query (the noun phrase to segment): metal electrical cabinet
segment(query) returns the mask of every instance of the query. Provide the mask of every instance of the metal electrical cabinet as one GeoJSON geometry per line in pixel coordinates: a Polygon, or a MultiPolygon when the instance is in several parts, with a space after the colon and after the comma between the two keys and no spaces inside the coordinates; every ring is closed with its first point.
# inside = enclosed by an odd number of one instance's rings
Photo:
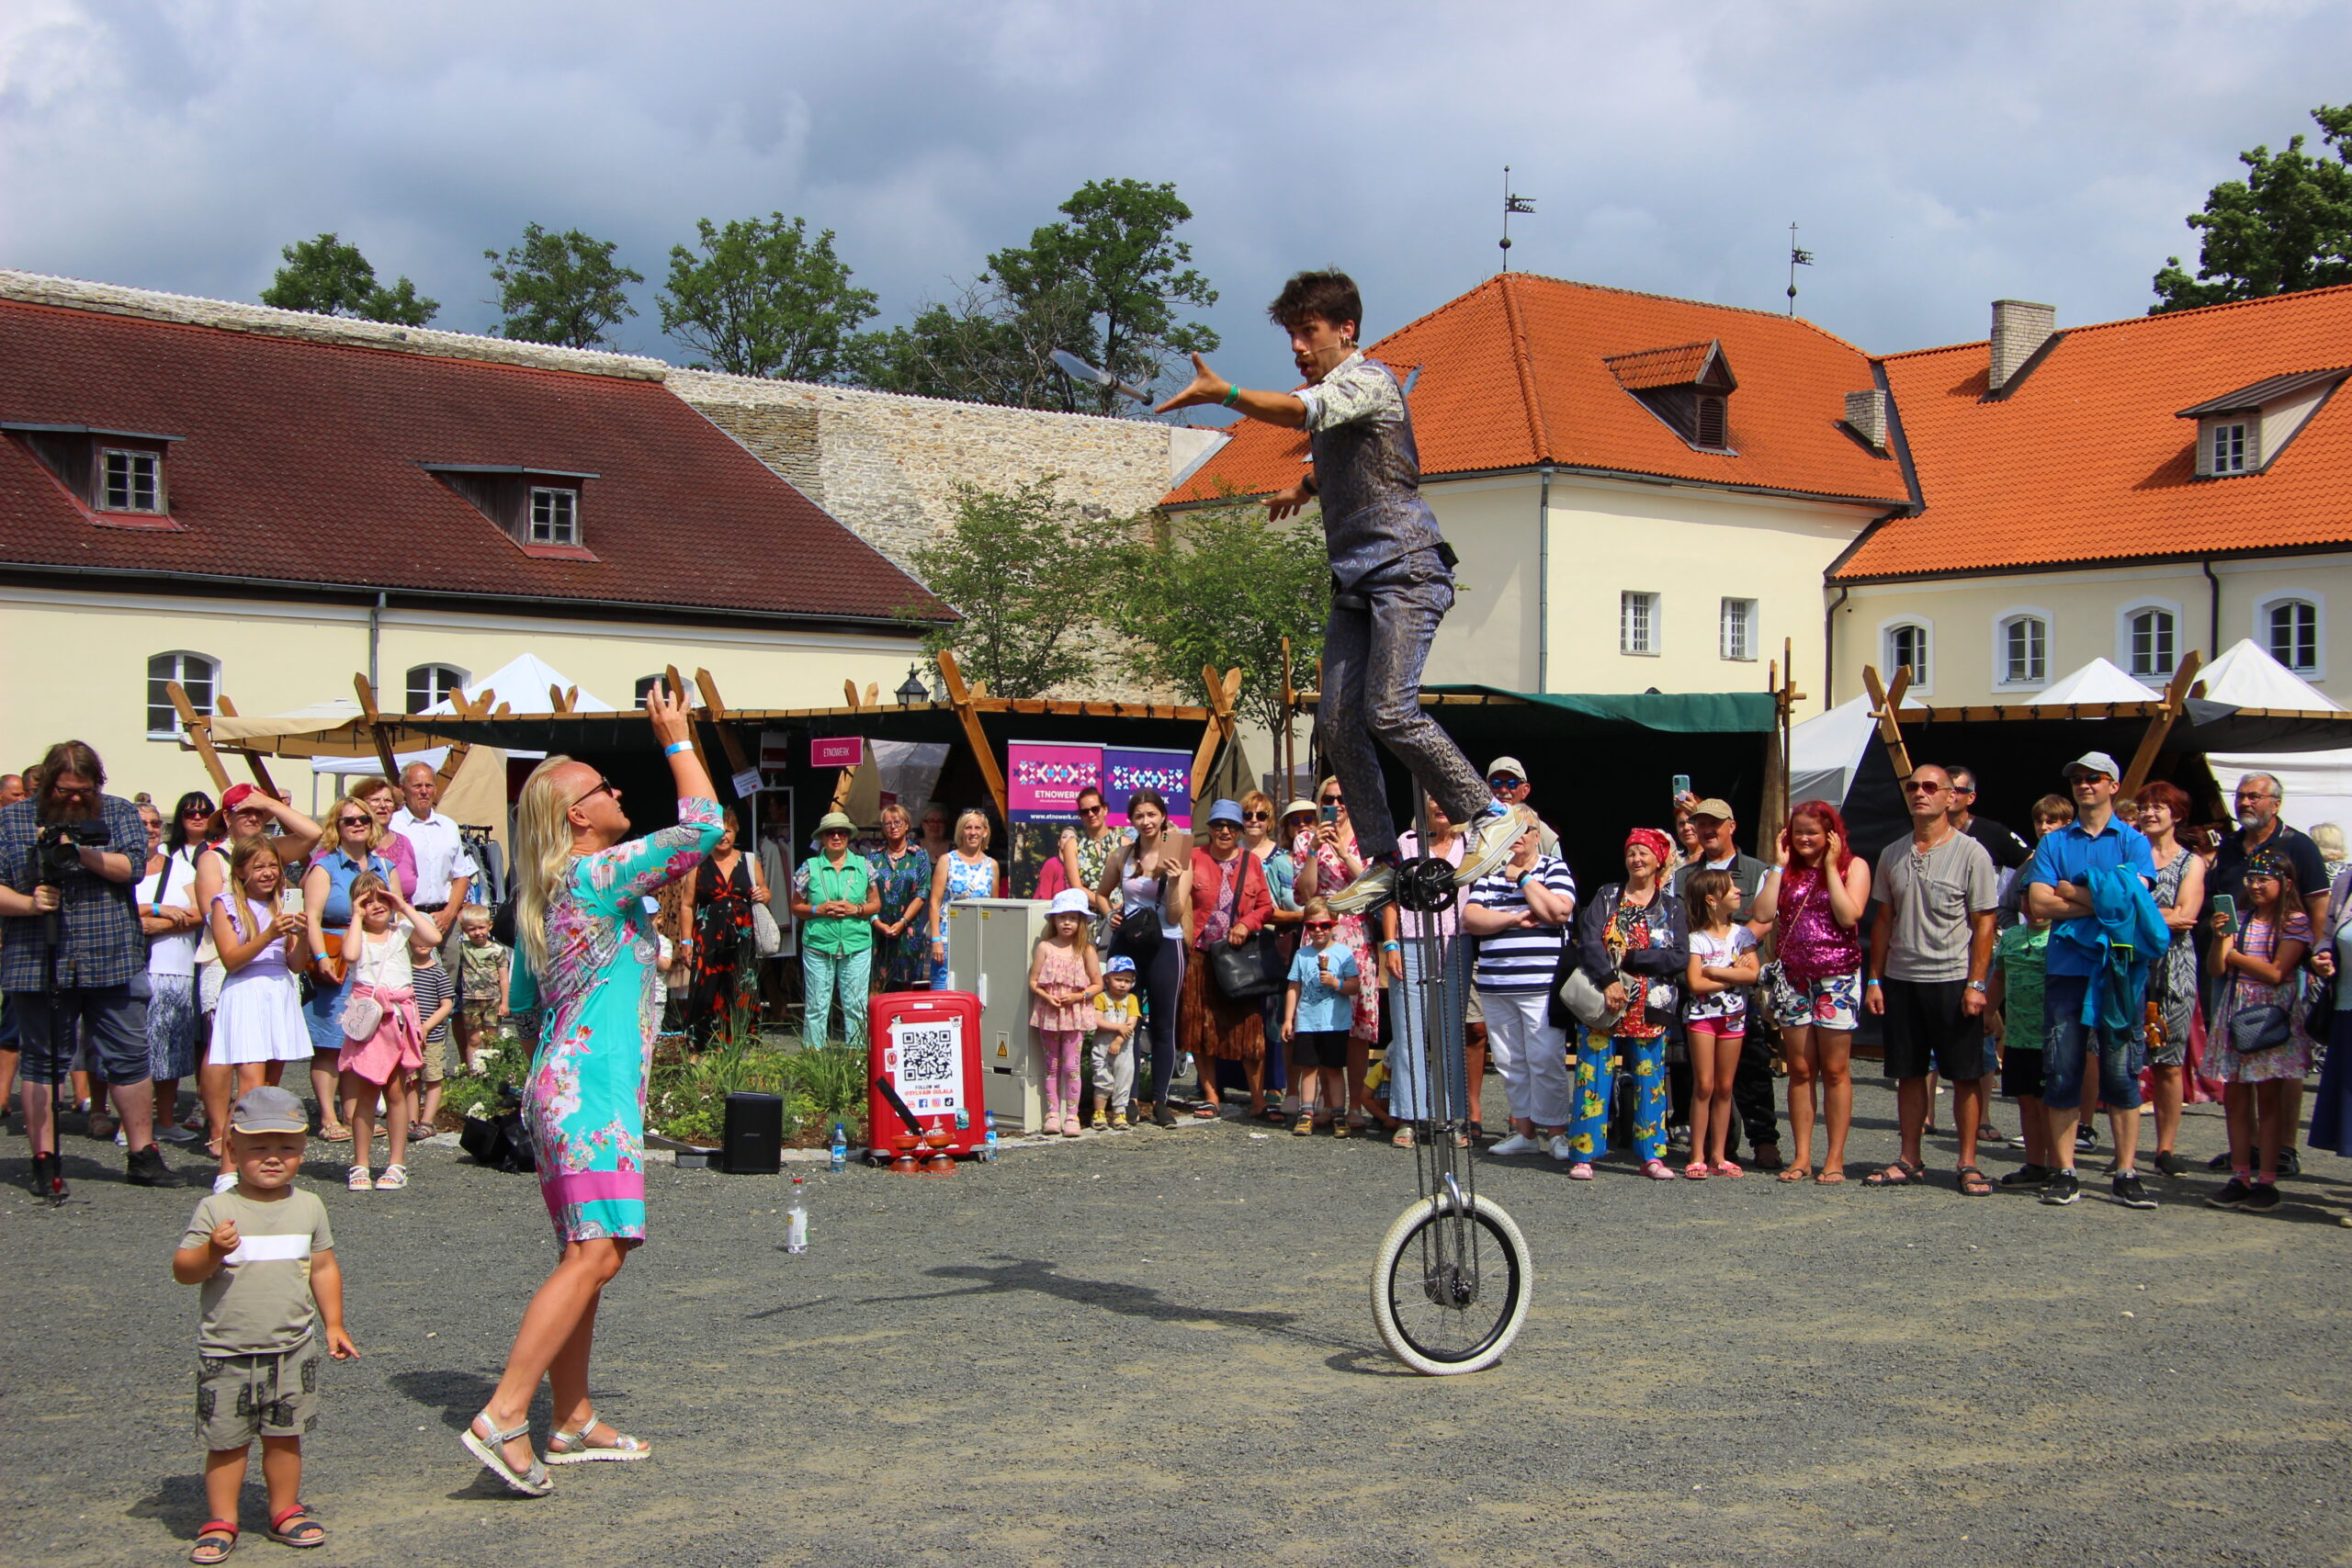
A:
{"type": "Polygon", "coordinates": [[[974,994],[979,1000],[985,1107],[995,1116],[1000,1134],[1037,1132],[1043,1125],[1042,1060],[1029,1020],[1032,999],[1027,982],[1035,947],[1044,933],[1046,899],[981,899],[956,900],[946,910],[945,930],[950,988],[974,994]]]}

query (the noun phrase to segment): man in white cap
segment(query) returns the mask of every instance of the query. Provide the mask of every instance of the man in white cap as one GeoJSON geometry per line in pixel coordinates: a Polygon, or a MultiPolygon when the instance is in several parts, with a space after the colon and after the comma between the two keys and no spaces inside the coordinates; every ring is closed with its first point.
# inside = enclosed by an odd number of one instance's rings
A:
{"type": "Polygon", "coordinates": [[[2085,999],[2097,970],[2098,925],[2089,882],[2094,872],[2128,869],[2152,887],[2155,877],[2152,848],[2143,834],[2113,816],[2120,770],[2108,753],[2092,750],[2066,765],[2065,775],[2076,811],[2075,820],[2043,836],[2025,874],[2028,917],[2054,922],[2046,960],[2043,1105],[2048,1118],[2054,1168],[2041,1195],[2043,1203],[2064,1205],[2078,1200],[2075,1134],[2086,1076],[2096,1070],[2115,1139],[2114,1196],[2120,1204],[2138,1210],[2156,1207],[2134,1169],[2141,1099],[2137,1080],[2144,1049],[2137,1024],[2118,1029],[2082,1021],[2085,999]]]}
{"type": "MultiPolygon", "coordinates": [[[[1496,759],[1487,768],[1487,782],[1498,800],[1512,806],[1526,806],[1532,790],[1526,767],[1515,757],[1507,755],[1496,759]]],[[[1560,846],[1557,833],[1538,816],[1539,853],[1560,859],[1560,846]]]]}

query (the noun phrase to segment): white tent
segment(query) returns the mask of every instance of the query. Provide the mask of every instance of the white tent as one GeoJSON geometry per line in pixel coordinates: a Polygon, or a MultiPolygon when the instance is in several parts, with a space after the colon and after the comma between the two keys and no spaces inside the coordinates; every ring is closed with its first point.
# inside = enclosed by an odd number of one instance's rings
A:
{"type": "Polygon", "coordinates": [[[2102,656],[2053,682],[2027,700],[2033,705],[2049,706],[2075,704],[2161,701],[2162,694],[2138,681],[2102,656]]]}
{"type": "Polygon", "coordinates": [[[1866,750],[1877,731],[1866,694],[1792,727],[1790,735],[1790,803],[1820,799],[1842,806],[1866,750]]]}
{"type": "MultiPolygon", "coordinates": [[[[2255,772],[2271,773],[2279,780],[2282,795],[2281,816],[2292,826],[2307,830],[2320,821],[2352,826],[2352,750],[2309,752],[2209,754],[2208,762],[2224,791],[2231,790],[2243,773],[2255,772]]],[[[2312,711],[2345,711],[2343,706],[2295,674],[2250,640],[2242,639],[2200,671],[2206,700],[2233,706],[2312,711]]]]}
{"type": "MultiPolygon", "coordinates": [[[[533,654],[525,653],[492,673],[469,684],[469,695],[476,701],[488,696],[493,706],[503,701],[515,713],[543,713],[550,710],[549,689],[571,690],[571,681],[533,654]]],[[[311,761],[313,773],[351,776],[379,773],[380,761],[373,756],[350,758],[316,757],[311,761]]],[[[340,700],[301,711],[323,715],[315,728],[324,728],[360,716],[356,703],[340,700]]],[[[421,761],[437,771],[446,760],[448,749],[437,747],[397,754],[396,761],[401,769],[421,761]]],[[[573,712],[616,712],[613,705],[582,689],[571,705],[573,712]]],[[[454,704],[446,697],[424,711],[443,716],[455,712],[454,704]]],[[[506,754],[529,758],[542,753],[518,751],[506,754]]]]}

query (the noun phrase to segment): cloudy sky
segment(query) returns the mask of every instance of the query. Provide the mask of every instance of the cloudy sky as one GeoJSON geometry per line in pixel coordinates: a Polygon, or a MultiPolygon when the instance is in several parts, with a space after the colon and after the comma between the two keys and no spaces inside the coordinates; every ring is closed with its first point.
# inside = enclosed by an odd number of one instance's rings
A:
{"type": "MultiPolygon", "coordinates": [[[[1219,367],[1250,381],[1281,380],[1287,362],[1260,311],[1290,270],[1338,263],[1363,284],[1374,335],[1493,273],[1503,164],[1538,211],[1513,222],[1516,267],[1588,281],[1777,310],[1792,219],[1819,263],[1800,275],[1802,312],[1874,352],[1982,337],[1994,297],[2050,299],[2065,324],[2140,313],[2166,254],[2195,251],[2182,220],[2244,148],[2307,130],[2312,105],[2352,99],[2352,6],[2318,1],[1726,0],[1226,6],[1050,0],[811,5],[796,0],[7,0],[0,6],[0,265],[243,299],[266,285],[283,243],[333,229],[445,304],[438,325],[478,331],[493,318],[482,250],[510,244],[526,220],[607,236],[653,283],[695,221],[781,210],[829,229],[890,322],[972,274],[1091,176],[1172,180],[1196,214],[1187,237],[1222,299],[1208,317],[1232,346],[1219,367]]],[[[678,359],[660,333],[649,285],[620,346],[678,359]]]]}

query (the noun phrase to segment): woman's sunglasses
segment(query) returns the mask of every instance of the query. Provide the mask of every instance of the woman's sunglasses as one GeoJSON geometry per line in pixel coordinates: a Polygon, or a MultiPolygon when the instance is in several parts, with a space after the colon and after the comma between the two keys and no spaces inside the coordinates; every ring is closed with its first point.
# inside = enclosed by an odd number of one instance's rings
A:
{"type": "Polygon", "coordinates": [[[1319,804],[1326,806],[1338,806],[1342,804],[1342,797],[1337,795],[1331,795],[1320,797],[1319,804]]]}
{"type": "Polygon", "coordinates": [[[1264,811],[1244,811],[1243,816],[1245,821],[1267,822],[1272,820],[1272,813],[1264,811]]]}
{"type": "Polygon", "coordinates": [[[372,815],[363,816],[344,816],[337,819],[337,827],[372,827],[374,822],[372,815]]]}

